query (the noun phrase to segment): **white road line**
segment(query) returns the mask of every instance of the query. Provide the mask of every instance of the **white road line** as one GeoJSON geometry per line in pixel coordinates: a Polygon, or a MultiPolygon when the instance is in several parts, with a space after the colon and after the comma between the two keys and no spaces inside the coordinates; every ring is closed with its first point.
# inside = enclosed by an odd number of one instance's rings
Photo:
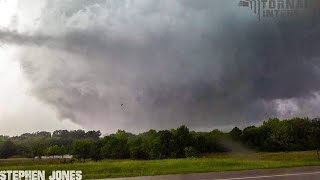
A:
{"type": "MultiPolygon", "coordinates": [[[[290,174],[274,175],[267,176],[263,176],[247,177],[232,178],[220,179],[212,179],[215,180],[238,180],[253,179],[269,178],[277,177],[281,177],[296,176],[311,175],[313,175],[320,174],[320,172],[312,172],[310,173],[304,173],[290,174]]],[[[201,179],[204,180],[206,179],[201,179]]]]}

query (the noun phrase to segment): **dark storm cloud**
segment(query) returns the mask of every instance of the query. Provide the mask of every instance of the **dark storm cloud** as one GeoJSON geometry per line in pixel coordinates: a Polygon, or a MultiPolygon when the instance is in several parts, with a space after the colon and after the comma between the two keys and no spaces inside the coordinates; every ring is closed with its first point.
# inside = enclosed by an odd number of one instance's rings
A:
{"type": "MultiPolygon", "coordinates": [[[[118,128],[139,131],[150,128],[169,128],[184,124],[200,129],[208,129],[219,126],[234,125],[242,125],[259,122],[265,118],[278,115],[279,111],[275,105],[275,101],[291,99],[306,104],[311,95],[318,92],[320,87],[319,74],[319,38],[317,34],[316,24],[298,20],[271,22],[246,21],[241,14],[233,11],[237,3],[217,1],[202,1],[198,3],[187,1],[138,1],[134,3],[109,1],[114,3],[97,2],[84,4],[74,2],[69,4],[72,8],[62,9],[60,4],[49,3],[43,17],[44,25],[51,17],[50,12],[65,11],[63,17],[68,20],[78,18],[84,15],[98,17],[105,13],[110,13],[112,18],[100,19],[89,26],[74,29],[67,27],[59,35],[39,35],[44,33],[35,32],[28,36],[17,33],[1,31],[0,36],[2,41],[30,46],[36,43],[35,47],[30,47],[22,54],[21,63],[28,78],[32,81],[34,93],[40,99],[56,108],[62,118],[69,118],[76,122],[86,126],[112,131],[118,128]]],[[[303,107],[299,107],[294,114],[302,112],[303,107]]],[[[312,102],[310,106],[315,107],[318,103],[312,102]]]]}

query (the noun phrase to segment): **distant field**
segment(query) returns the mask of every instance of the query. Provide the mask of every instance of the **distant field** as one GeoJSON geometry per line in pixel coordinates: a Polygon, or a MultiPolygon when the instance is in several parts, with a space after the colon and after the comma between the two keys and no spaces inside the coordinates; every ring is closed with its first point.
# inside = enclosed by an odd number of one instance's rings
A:
{"type": "Polygon", "coordinates": [[[257,169],[294,167],[303,166],[319,166],[320,164],[315,151],[308,151],[306,152],[272,153],[261,153],[239,154],[211,154],[204,158],[180,159],[160,160],[144,161],[122,160],[106,160],[99,162],[74,163],[72,164],[59,164],[59,160],[44,160],[22,159],[18,159],[0,160],[0,170],[45,170],[50,173],[53,170],[83,170],[84,179],[119,177],[141,176],[152,175],[177,174],[209,172],[257,169]]]}

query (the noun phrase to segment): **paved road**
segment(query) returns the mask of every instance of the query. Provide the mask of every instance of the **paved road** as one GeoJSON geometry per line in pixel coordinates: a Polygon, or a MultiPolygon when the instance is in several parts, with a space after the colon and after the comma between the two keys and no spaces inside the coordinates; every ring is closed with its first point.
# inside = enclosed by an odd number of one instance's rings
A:
{"type": "Polygon", "coordinates": [[[196,174],[176,175],[154,176],[153,177],[149,176],[143,177],[128,178],[124,178],[112,179],[115,180],[320,180],[320,167],[302,167],[300,168],[281,169],[259,170],[242,171],[230,172],[226,172],[206,173],[196,174]]]}

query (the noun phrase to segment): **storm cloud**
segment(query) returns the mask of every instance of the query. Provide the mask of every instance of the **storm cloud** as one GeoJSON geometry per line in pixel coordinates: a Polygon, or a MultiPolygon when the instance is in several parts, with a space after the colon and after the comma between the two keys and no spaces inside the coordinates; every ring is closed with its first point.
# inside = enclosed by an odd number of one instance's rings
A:
{"type": "Polygon", "coordinates": [[[215,127],[239,126],[262,122],[265,118],[277,116],[318,116],[320,81],[319,37],[317,33],[316,19],[307,18],[284,21],[273,21],[259,22],[249,17],[233,1],[220,1],[204,0],[196,2],[192,0],[139,0],[135,1],[101,0],[88,1],[84,0],[70,1],[50,0],[43,8],[37,28],[24,32],[1,30],[0,35],[1,42],[17,44],[21,46],[20,63],[26,76],[32,84],[32,92],[39,99],[55,108],[61,119],[69,119],[86,127],[100,129],[107,132],[114,131],[119,128],[137,132],[152,128],[170,128],[185,124],[195,129],[208,130],[215,127]]]}

